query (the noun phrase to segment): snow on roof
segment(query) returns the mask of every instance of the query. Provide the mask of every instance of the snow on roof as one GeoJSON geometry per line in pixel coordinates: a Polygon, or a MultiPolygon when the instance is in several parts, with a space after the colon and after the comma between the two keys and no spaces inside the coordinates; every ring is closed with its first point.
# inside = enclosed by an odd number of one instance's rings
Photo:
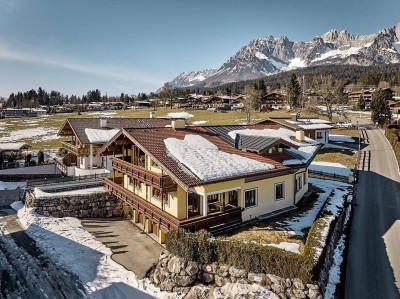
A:
{"type": "Polygon", "coordinates": [[[286,141],[292,144],[299,146],[310,146],[310,144],[314,144],[313,145],[317,144],[317,142],[310,138],[306,137],[305,138],[306,143],[302,143],[292,139],[294,136],[295,138],[295,132],[291,130],[284,128],[280,128],[278,129],[251,129],[235,130],[228,133],[231,138],[235,139],[237,134],[250,136],[271,137],[276,137],[281,138],[286,141]]]}
{"type": "Polygon", "coordinates": [[[20,188],[25,188],[26,186],[26,182],[6,182],[0,181],[0,190],[14,190],[20,188]]]}
{"type": "Polygon", "coordinates": [[[169,113],[168,113],[166,117],[169,118],[182,118],[187,119],[193,117],[193,115],[187,112],[171,112],[169,113]]]}
{"type": "Polygon", "coordinates": [[[260,162],[234,154],[230,154],[219,150],[217,146],[203,137],[196,135],[186,135],[184,140],[173,138],[168,138],[164,140],[167,149],[172,156],[184,165],[199,178],[203,180],[207,180],[238,175],[255,172],[274,169],[275,165],[260,162]]]}
{"type": "Polygon", "coordinates": [[[113,129],[109,130],[97,129],[86,128],[85,131],[86,134],[88,138],[91,143],[105,143],[107,142],[119,132],[119,129],[113,129]]]}
{"type": "MultiPolygon", "coordinates": [[[[285,151],[299,158],[298,160],[305,164],[310,160],[317,148],[316,146],[302,146],[304,147],[300,147],[297,149],[292,148],[288,149],[285,149],[285,151]]],[[[285,164],[285,162],[288,163],[293,163],[295,162],[291,159],[292,160],[287,160],[282,163],[285,165],[291,165],[289,164],[285,164]],[[290,161],[292,162],[287,162],[290,161]]]]}
{"type": "Polygon", "coordinates": [[[26,149],[30,147],[28,144],[24,143],[0,143],[0,150],[11,151],[18,151],[22,149],[26,149]]]}
{"type": "Polygon", "coordinates": [[[299,124],[298,126],[302,128],[307,130],[318,129],[330,129],[334,128],[330,125],[326,124],[299,124]]]}

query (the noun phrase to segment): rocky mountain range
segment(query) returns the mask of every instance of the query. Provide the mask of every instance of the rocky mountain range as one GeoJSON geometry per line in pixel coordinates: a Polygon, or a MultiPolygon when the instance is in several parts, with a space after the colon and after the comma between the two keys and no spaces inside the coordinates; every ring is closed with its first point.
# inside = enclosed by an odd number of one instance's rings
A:
{"type": "Polygon", "coordinates": [[[270,36],[253,40],[225,62],[219,69],[210,69],[192,72],[183,72],[168,84],[175,88],[201,86],[208,87],[216,86],[226,83],[254,79],[284,71],[311,66],[334,64],[346,64],[368,66],[370,65],[400,63],[400,23],[390,28],[383,29],[376,33],[368,35],[354,35],[345,30],[341,31],[333,29],[320,36],[316,36],[309,42],[292,42],[285,36],[278,37],[270,36]]]}

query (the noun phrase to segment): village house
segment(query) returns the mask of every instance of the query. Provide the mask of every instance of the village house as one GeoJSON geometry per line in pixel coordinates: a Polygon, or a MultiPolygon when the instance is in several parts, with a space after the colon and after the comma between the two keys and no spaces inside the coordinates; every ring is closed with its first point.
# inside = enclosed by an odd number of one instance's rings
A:
{"type": "Polygon", "coordinates": [[[100,156],[96,155],[96,151],[112,138],[121,128],[136,128],[159,127],[164,127],[170,124],[170,120],[158,118],[68,118],[64,123],[59,131],[58,136],[71,137],[71,140],[62,143],[62,148],[68,153],[62,158],[62,163],[58,163],[60,170],[68,176],[78,176],[108,173],[111,169],[111,165],[110,158],[118,154],[111,152],[109,156],[100,156]]]}
{"type": "Polygon", "coordinates": [[[166,232],[172,229],[184,228],[191,231],[203,229],[213,231],[292,207],[300,201],[308,189],[308,167],[320,147],[319,143],[305,136],[302,130],[293,131],[276,122],[266,121],[262,124],[242,126],[187,127],[184,120],[171,120],[171,127],[147,128],[136,129],[132,128],[121,129],[113,138],[98,149],[97,154],[108,156],[117,154],[120,156],[111,158],[112,166],[112,176],[104,180],[106,190],[124,202],[132,217],[132,221],[163,244],[166,232]]]}
{"type": "MultiPolygon", "coordinates": [[[[269,121],[272,121],[294,131],[303,130],[306,137],[310,138],[324,145],[329,142],[329,130],[333,129],[332,122],[325,120],[317,118],[300,118],[300,115],[297,113],[291,114],[291,119],[283,118],[270,118],[269,121]]],[[[263,120],[257,123],[262,124],[266,121],[263,120]]]]}
{"type": "Polygon", "coordinates": [[[285,96],[282,94],[277,92],[273,92],[266,95],[261,98],[261,109],[264,110],[264,109],[269,110],[275,110],[279,109],[284,108],[286,103],[285,96]]]}

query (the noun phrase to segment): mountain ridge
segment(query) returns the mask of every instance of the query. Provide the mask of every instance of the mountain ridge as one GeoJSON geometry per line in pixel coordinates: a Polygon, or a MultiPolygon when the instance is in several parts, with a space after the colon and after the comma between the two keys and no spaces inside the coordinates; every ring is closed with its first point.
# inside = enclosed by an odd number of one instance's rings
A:
{"type": "Polygon", "coordinates": [[[285,36],[276,37],[269,35],[265,37],[251,40],[248,44],[242,47],[218,69],[207,69],[202,71],[184,72],[168,83],[172,87],[182,88],[187,87],[213,87],[227,83],[255,79],[289,70],[311,66],[341,64],[368,66],[370,65],[400,63],[400,23],[389,28],[384,28],[375,33],[367,35],[354,35],[346,30],[332,29],[322,35],[312,38],[309,42],[299,41],[291,41],[285,36]]]}

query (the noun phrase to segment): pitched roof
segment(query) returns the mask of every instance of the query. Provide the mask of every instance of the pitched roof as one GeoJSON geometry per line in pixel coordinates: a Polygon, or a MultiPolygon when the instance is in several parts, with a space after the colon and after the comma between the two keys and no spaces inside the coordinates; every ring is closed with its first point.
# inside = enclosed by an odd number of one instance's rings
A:
{"type": "MultiPolygon", "coordinates": [[[[58,135],[65,136],[70,136],[69,128],[73,131],[76,136],[81,144],[89,144],[91,143],[85,131],[86,128],[95,129],[103,129],[100,124],[100,118],[68,118],[63,125],[60,130],[58,135]]],[[[107,128],[110,129],[135,128],[141,128],[164,127],[170,124],[171,120],[160,118],[107,118],[107,128]]]]}
{"type": "MultiPolygon", "coordinates": [[[[192,186],[202,185],[230,179],[235,179],[269,173],[273,173],[288,170],[291,168],[282,164],[284,160],[289,160],[294,158],[288,153],[279,153],[263,156],[255,153],[245,152],[235,148],[232,144],[225,141],[225,136],[229,132],[233,130],[239,126],[219,126],[220,132],[227,132],[219,135],[212,132],[208,132],[204,127],[187,127],[186,129],[176,130],[169,128],[156,128],[138,129],[128,128],[121,131],[99,150],[100,153],[106,150],[108,146],[123,135],[127,137],[147,154],[158,164],[175,180],[185,187],[188,188],[192,186]],[[273,165],[274,169],[246,173],[214,179],[205,179],[203,180],[198,177],[172,155],[168,151],[164,140],[168,138],[174,138],[184,140],[187,135],[197,135],[202,137],[216,146],[218,150],[230,154],[234,154],[264,163],[273,165]]],[[[243,126],[238,127],[243,129],[243,126]]],[[[215,126],[213,131],[216,131],[215,126]]]]}

